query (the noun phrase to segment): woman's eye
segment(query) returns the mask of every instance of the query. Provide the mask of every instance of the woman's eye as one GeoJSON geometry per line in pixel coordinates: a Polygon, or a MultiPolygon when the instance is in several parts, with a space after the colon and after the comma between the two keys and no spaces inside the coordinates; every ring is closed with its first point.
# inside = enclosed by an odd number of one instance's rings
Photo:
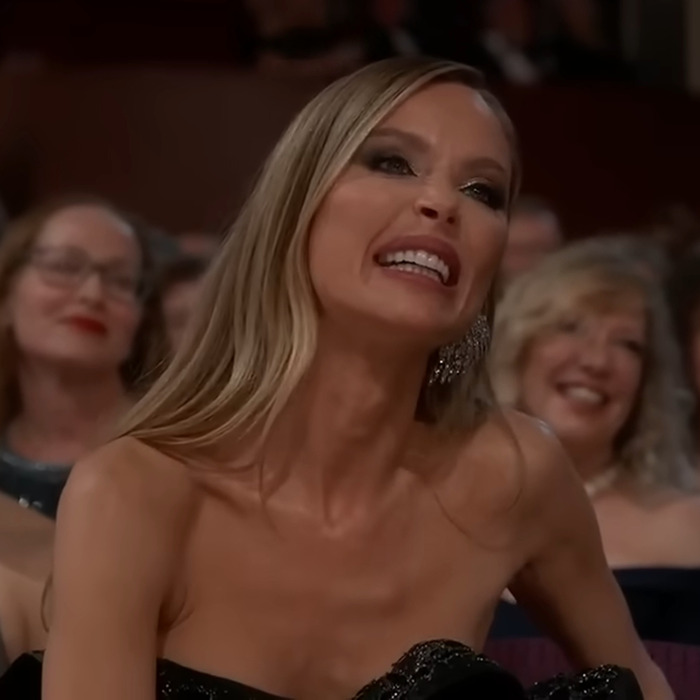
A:
{"type": "Polygon", "coordinates": [[[505,208],[506,200],[505,192],[501,188],[482,182],[473,182],[460,188],[461,192],[481,202],[490,208],[496,211],[500,211],[505,208]]]}
{"type": "Polygon", "coordinates": [[[407,160],[403,157],[399,155],[375,154],[369,158],[369,166],[371,170],[393,175],[414,175],[415,173],[407,160]]]}
{"type": "Polygon", "coordinates": [[[574,319],[563,319],[557,323],[555,327],[556,330],[563,333],[576,333],[579,329],[580,325],[578,321],[574,319]]]}
{"type": "Polygon", "coordinates": [[[624,339],[619,342],[623,347],[631,352],[636,355],[643,356],[645,348],[643,343],[637,340],[629,339],[624,339]]]}
{"type": "Polygon", "coordinates": [[[70,274],[80,273],[84,269],[85,265],[84,261],[67,258],[57,258],[53,259],[45,260],[45,266],[46,268],[59,273],[70,274]]]}

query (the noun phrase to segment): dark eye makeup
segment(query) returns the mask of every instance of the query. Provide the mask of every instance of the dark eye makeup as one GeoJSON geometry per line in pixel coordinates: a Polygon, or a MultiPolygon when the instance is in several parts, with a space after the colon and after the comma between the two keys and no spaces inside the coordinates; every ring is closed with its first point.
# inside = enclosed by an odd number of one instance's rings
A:
{"type": "MultiPolygon", "coordinates": [[[[360,162],[371,171],[394,176],[417,176],[417,171],[407,158],[396,150],[384,148],[374,148],[362,153],[360,162]]],[[[507,194],[504,188],[493,184],[480,178],[459,187],[461,193],[482,203],[486,206],[496,211],[504,210],[507,203],[507,194]]]]}

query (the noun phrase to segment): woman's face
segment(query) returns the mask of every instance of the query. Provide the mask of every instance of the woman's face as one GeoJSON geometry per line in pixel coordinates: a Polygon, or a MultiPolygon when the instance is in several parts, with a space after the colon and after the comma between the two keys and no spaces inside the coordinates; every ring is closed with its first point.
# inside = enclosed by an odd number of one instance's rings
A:
{"type": "Polygon", "coordinates": [[[163,297],[163,309],[170,347],[176,349],[180,345],[184,331],[195,306],[202,282],[201,279],[176,282],[168,288],[163,297]]]}
{"type": "Polygon", "coordinates": [[[139,245],[130,228],[109,211],[94,205],[76,205],[60,210],[47,221],[30,253],[27,261],[16,277],[8,297],[6,313],[19,351],[25,358],[90,371],[116,370],[128,358],[142,312],[139,296],[142,263],[139,245]]]}
{"type": "Polygon", "coordinates": [[[352,328],[354,333],[371,332],[430,350],[463,334],[481,308],[500,260],[507,234],[507,196],[511,175],[511,149],[498,119],[475,90],[458,84],[438,84],[423,89],[396,108],[369,136],[321,204],[310,233],[310,274],[325,318],[352,328]]]}
{"type": "Polygon", "coordinates": [[[627,422],[636,404],[641,387],[646,338],[646,313],[641,299],[632,299],[624,307],[603,311],[590,307],[577,307],[561,317],[557,323],[534,339],[525,351],[520,376],[520,407],[549,424],[564,444],[608,449],[627,422]]]}

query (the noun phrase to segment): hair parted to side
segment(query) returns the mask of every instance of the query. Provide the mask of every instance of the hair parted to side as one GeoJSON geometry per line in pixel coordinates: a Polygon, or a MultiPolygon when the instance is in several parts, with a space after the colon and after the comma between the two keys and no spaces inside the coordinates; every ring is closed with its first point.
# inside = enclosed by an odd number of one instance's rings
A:
{"type": "Polygon", "coordinates": [[[617,462],[639,482],[688,489],[696,489],[697,479],[689,458],[690,446],[686,414],[692,405],[683,383],[679,353],[671,331],[669,314],[660,285],[636,258],[626,255],[624,248],[612,249],[601,241],[590,239],[569,246],[551,255],[540,264],[517,278],[508,287],[496,310],[490,372],[496,397],[502,405],[516,407],[520,405],[520,375],[527,350],[533,340],[554,326],[574,309],[622,308],[633,299],[641,299],[646,312],[646,346],[641,383],[636,406],[614,444],[617,462]]]}
{"type": "MultiPolygon", "coordinates": [[[[145,233],[133,224],[129,216],[104,199],[92,195],[72,194],[54,198],[38,205],[10,223],[0,240],[0,303],[7,299],[16,275],[21,269],[48,221],[62,210],[76,206],[92,206],[105,210],[132,230],[141,254],[144,291],[141,302],[143,309],[141,322],[135,336],[130,355],[120,369],[124,385],[129,392],[138,395],[148,388],[161,368],[162,360],[167,354],[167,345],[160,293],[153,285],[155,278],[155,265],[145,233]]],[[[18,409],[20,399],[15,381],[16,348],[10,332],[6,328],[0,335],[0,426],[6,425],[18,409]]]]}
{"type": "MultiPolygon", "coordinates": [[[[258,426],[269,427],[312,361],[316,349],[317,305],[309,274],[307,250],[309,226],[321,202],[365,138],[398,105],[425,86],[437,82],[455,82],[476,89],[500,121],[513,152],[513,173],[509,201],[513,200],[520,181],[514,130],[502,107],[491,94],[483,90],[481,75],[465,65],[422,57],[387,59],[370,65],[329,85],[297,115],[266,161],[250,195],[206,277],[193,321],[170,367],[125,420],[120,434],[129,434],[155,446],[194,449],[216,443],[220,439],[258,426]]],[[[423,387],[416,414],[442,425],[466,426],[472,424],[478,395],[490,396],[485,371],[476,371],[444,390],[423,387]]]]}

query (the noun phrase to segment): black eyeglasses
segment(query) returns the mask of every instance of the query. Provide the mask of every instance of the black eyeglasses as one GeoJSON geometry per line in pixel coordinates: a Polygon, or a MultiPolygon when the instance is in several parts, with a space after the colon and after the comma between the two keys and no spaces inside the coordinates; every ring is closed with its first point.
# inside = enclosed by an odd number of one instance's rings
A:
{"type": "Polygon", "coordinates": [[[31,251],[27,258],[27,264],[36,269],[45,284],[64,289],[78,289],[93,273],[99,276],[105,293],[112,299],[125,302],[140,301],[146,293],[143,276],[138,271],[130,270],[119,264],[94,262],[85,252],[77,248],[65,247],[41,247],[31,251]]]}

